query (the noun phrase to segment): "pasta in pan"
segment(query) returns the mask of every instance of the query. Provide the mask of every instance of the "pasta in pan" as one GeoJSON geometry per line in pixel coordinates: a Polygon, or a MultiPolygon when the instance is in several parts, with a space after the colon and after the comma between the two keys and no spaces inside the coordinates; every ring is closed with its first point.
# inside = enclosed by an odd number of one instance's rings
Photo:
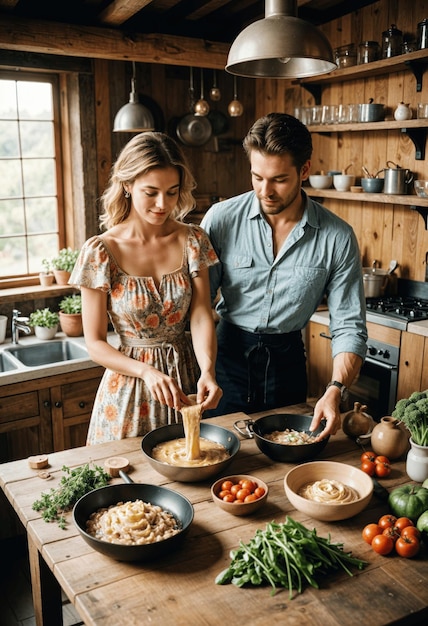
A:
{"type": "Polygon", "coordinates": [[[309,500],[322,503],[339,504],[353,502],[359,498],[359,494],[355,489],[336,480],[323,479],[306,485],[299,490],[299,495],[309,500]]]}
{"type": "Polygon", "coordinates": [[[112,543],[127,545],[137,545],[153,543],[164,540],[179,533],[181,529],[179,524],[172,514],[158,506],[138,499],[134,501],[120,502],[107,508],[102,508],[92,514],[86,524],[86,529],[89,534],[100,540],[112,543]]]}

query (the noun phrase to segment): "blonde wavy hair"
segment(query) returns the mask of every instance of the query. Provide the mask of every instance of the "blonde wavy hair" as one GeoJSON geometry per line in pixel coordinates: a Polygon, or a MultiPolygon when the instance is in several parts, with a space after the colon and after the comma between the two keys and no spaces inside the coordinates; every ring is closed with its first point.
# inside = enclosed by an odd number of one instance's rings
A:
{"type": "Polygon", "coordinates": [[[129,215],[131,204],[131,198],[125,198],[125,185],[133,183],[138,176],[146,174],[154,168],[164,168],[173,167],[178,170],[180,180],[179,195],[176,207],[170,217],[180,220],[195,207],[195,201],[192,192],[196,187],[196,182],[191,172],[184,154],[176,142],[166,134],[159,132],[144,132],[133,137],[123,148],[113,167],[109,183],[101,198],[101,204],[100,225],[102,229],[108,229],[124,221],[129,215]]]}

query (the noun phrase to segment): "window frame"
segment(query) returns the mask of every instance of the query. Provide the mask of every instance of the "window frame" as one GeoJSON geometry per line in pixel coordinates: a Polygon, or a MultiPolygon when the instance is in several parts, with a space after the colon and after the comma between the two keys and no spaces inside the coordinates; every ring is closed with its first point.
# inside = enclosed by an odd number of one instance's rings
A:
{"type": "MultiPolygon", "coordinates": [[[[18,81],[25,81],[50,83],[52,86],[53,121],[54,133],[55,165],[56,179],[57,203],[58,237],[59,249],[66,247],[66,218],[65,213],[66,209],[64,199],[64,162],[62,133],[63,131],[61,115],[61,82],[59,73],[38,71],[19,70],[19,72],[0,68],[0,79],[18,81]]],[[[10,277],[0,278],[0,289],[39,284],[38,273],[34,273],[15,277],[10,277]]],[[[53,251],[53,257],[56,251],[53,251]]]]}

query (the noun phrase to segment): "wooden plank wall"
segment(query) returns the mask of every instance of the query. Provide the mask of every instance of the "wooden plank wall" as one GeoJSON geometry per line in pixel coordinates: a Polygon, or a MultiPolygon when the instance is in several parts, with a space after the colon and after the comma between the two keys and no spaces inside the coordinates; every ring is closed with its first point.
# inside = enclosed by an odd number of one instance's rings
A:
{"type": "MultiPolygon", "coordinates": [[[[396,259],[400,265],[397,275],[415,280],[424,280],[426,255],[428,250],[428,232],[420,215],[406,206],[342,201],[328,199],[323,203],[351,224],[355,230],[360,244],[364,264],[369,264],[375,259],[380,261],[383,268],[387,267],[391,259],[396,259]]],[[[403,133],[395,131],[372,131],[365,133],[343,133],[313,136],[314,147],[312,171],[335,169],[342,169],[351,164],[349,171],[359,177],[362,173],[361,168],[364,164],[371,173],[386,167],[388,160],[414,172],[416,178],[428,179],[428,153],[425,160],[416,160],[412,141],[403,133]]],[[[333,48],[350,43],[358,44],[366,39],[381,42],[383,32],[394,24],[405,33],[416,34],[417,24],[428,16],[428,1],[416,0],[410,3],[405,0],[380,0],[373,4],[327,24],[321,28],[328,38],[333,48]]],[[[397,72],[388,75],[323,86],[322,104],[331,104],[367,102],[373,97],[375,102],[387,105],[390,117],[399,102],[410,103],[416,118],[416,106],[418,102],[428,102],[428,75],[423,76],[423,87],[421,93],[416,93],[416,82],[412,72],[397,72]]],[[[275,109],[293,114],[295,106],[310,106],[316,103],[308,91],[287,81],[270,80],[258,81],[255,94],[256,102],[255,113],[257,117],[275,109]]]]}

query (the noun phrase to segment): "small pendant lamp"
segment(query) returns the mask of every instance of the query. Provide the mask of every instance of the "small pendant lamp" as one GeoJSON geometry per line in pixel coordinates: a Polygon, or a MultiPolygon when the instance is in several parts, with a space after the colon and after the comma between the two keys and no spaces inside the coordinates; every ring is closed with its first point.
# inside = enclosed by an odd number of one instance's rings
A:
{"type": "Polygon", "coordinates": [[[299,78],[328,73],[337,68],[334,60],[332,48],[324,34],[311,24],[297,17],[297,0],[265,0],[265,18],[249,25],[237,36],[232,45],[229,52],[226,69],[229,73],[247,77],[280,78],[299,78]]]}
{"type": "Polygon", "coordinates": [[[113,132],[140,132],[155,130],[155,125],[152,113],[150,112],[148,108],[139,102],[138,94],[136,88],[136,72],[135,61],[132,62],[133,72],[131,82],[131,89],[129,102],[120,108],[115,117],[114,121],[113,132]]]}

